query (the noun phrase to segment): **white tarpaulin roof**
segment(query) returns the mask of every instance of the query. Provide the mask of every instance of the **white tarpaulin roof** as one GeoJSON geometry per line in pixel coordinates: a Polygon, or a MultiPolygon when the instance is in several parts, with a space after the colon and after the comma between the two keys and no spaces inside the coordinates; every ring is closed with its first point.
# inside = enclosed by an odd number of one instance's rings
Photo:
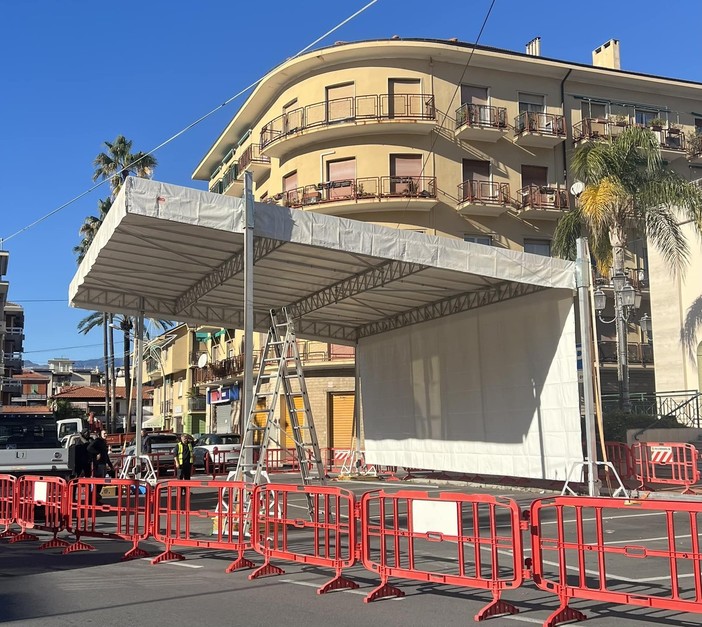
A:
{"type": "MultiPolygon", "coordinates": [[[[397,229],[263,203],[255,203],[254,286],[255,330],[266,332],[269,324],[268,310],[286,305],[295,320],[299,336],[339,343],[353,343],[360,338],[514,298],[547,288],[575,289],[574,266],[571,262],[397,229]]],[[[100,311],[137,315],[142,301],[145,317],[243,329],[243,282],[244,205],[242,199],[131,177],[125,183],[71,283],[68,294],[71,306],[100,311]]]]}

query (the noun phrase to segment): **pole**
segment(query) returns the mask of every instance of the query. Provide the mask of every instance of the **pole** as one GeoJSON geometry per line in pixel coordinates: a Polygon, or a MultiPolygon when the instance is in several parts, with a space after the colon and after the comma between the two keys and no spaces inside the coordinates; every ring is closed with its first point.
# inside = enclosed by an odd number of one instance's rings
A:
{"type": "Polygon", "coordinates": [[[353,417],[354,421],[353,427],[352,442],[353,444],[355,436],[355,456],[353,457],[354,461],[361,459],[361,445],[360,441],[361,435],[360,393],[360,376],[358,362],[358,340],[355,344],[354,361],[354,389],[355,393],[354,398],[354,413],[353,417]]]}
{"type": "Polygon", "coordinates": [[[583,384],[586,438],[588,492],[589,496],[599,496],[599,486],[597,482],[597,465],[596,432],[594,414],[593,380],[592,373],[592,329],[590,324],[589,297],[591,273],[590,269],[588,245],[586,238],[578,238],[577,243],[576,278],[579,305],[582,359],[583,365],[583,384]]]}
{"type": "MultiPolygon", "coordinates": [[[[136,358],[135,358],[137,370],[136,375],[136,390],[135,395],[137,400],[136,407],[136,420],[135,455],[139,460],[142,453],[142,438],[141,433],[143,421],[143,349],[144,319],[144,309],[143,298],[140,298],[140,307],[136,323],[136,337],[135,341],[136,353],[136,358]]],[[[141,462],[136,464],[136,477],[141,478],[141,462]]],[[[128,421],[132,418],[129,412],[128,421]]]]}
{"type": "MultiPolygon", "coordinates": [[[[253,397],[253,289],[254,285],[253,274],[254,213],[253,186],[252,172],[248,171],[244,173],[245,226],[244,231],[244,368],[243,387],[240,401],[242,409],[251,408],[245,419],[240,421],[242,440],[248,428],[248,420],[254,410],[256,401],[253,397]]],[[[249,449],[243,449],[241,454],[245,456],[243,462],[249,467],[253,461],[253,451],[249,449]]]]}
{"type": "Polygon", "coordinates": [[[620,405],[623,412],[627,413],[631,413],[631,406],[629,388],[628,347],[628,335],[627,322],[624,312],[621,291],[614,290],[615,317],[617,344],[617,369],[620,405]]]}

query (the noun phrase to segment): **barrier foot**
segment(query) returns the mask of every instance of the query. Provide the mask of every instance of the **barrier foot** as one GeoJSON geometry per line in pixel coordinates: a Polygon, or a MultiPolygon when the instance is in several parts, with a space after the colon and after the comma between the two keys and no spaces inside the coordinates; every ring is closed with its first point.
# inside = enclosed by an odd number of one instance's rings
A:
{"type": "Polygon", "coordinates": [[[255,567],[254,563],[243,556],[239,556],[236,560],[229,565],[225,570],[226,573],[230,573],[236,570],[243,569],[251,569],[255,567]]]}
{"type": "Polygon", "coordinates": [[[55,535],[52,539],[46,542],[39,546],[39,550],[43,550],[51,548],[67,547],[71,544],[68,541],[57,538],[55,535]]]}
{"type": "Polygon", "coordinates": [[[364,603],[369,603],[382,598],[393,597],[404,597],[405,593],[398,588],[389,584],[385,581],[368,594],[364,599],[364,603]]]}
{"type": "Polygon", "coordinates": [[[30,534],[25,531],[23,531],[15,535],[8,540],[9,543],[21,542],[26,541],[33,541],[38,540],[38,535],[30,534]]]}
{"type": "Polygon", "coordinates": [[[499,592],[493,594],[493,600],[476,614],[474,618],[478,622],[494,616],[508,614],[518,614],[520,610],[513,605],[500,599],[499,592]]]}
{"type": "Polygon", "coordinates": [[[341,589],[358,589],[359,584],[344,577],[339,573],[331,580],[321,587],[317,589],[317,594],[323,594],[330,591],[341,589]]]}
{"type": "Polygon", "coordinates": [[[95,550],[95,547],[79,540],[78,540],[65,548],[62,552],[63,555],[78,551],[85,551],[83,550],[90,551],[95,550]]]}
{"type": "Polygon", "coordinates": [[[168,549],[151,560],[151,564],[154,565],[166,561],[182,561],[186,558],[181,554],[179,554],[169,549],[168,549]]]}
{"type": "Polygon", "coordinates": [[[12,537],[16,535],[16,532],[13,531],[9,529],[6,530],[0,533],[0,538],[12,537]]]}
{"type": "Polygon", "coordinates": [[[130,550],[125,553],[121,559],[121,561],[128,561],[134,559],[149,557],[149,553],[135,544],[130,550]]]}
{"type": "Polygon", "coordinates": [[[587,619],[586,615],[568,606],[567,600],[562,602],[561,606],[547,618],[543,625],[545,627],[553,627],[559,624],[571,621],[582,621],[587,619]]]}
{"type": "Polygon", "coordinates": [[[285,571],[283,569],[271,564],[270,562],[266,562],[260,567],[248,576],[248,580],[253,580],[260,577],[278,575],[285,574],[285,571]]]}

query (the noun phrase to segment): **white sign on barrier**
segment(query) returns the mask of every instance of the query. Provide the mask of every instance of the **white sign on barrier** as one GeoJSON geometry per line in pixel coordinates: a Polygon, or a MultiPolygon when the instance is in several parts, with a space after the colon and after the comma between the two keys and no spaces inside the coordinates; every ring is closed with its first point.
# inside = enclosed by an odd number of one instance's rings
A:
{"type": "Polygon", "coordinates": [[[458,513],[459,509],[456,503],[452,502],[448,502],[425,500],[412,500],[412,527],[409,532],[416,533],[430,533],[441,534],[447,536],[458,536],[458,513]]]}
{"type": "Polygon", "coordinates": [[[650,458],[653,463],[657,463],[662,464],[671,463],[673,455],[672,452],[672,447],[668,446],[651,446],[650,448],[651,454],[650,458]]]}
{"type": "Polygon", "coordinates": [[[34,491],[33,498],[34,502],[39,502],[43,503],[46,502],[47,496],[47,482],[34,482],[34,491]]]}

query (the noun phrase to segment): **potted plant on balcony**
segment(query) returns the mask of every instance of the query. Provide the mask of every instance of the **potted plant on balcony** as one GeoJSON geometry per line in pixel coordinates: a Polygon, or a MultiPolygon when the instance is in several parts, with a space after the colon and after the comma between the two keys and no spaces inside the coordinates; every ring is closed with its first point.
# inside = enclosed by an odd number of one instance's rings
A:
{"type": "Polygon", "coordinates": [[[687,134],[687,148],[688,158],[694,158],[702,156],[702,134],[692,133],[687,134]]]}
{"type": "Polygon", "coordinates": [[[619,114],[613,116],[614,121],[616,126],[624,127],[628,125],[629,121],[629,119],[627,115],[619,114]]]}
{"type": "Polygon", "coordinates": [[[681,133],[682,126],[678,123],[669,123],[668,128],[668,133],[671,135],[677,135],[681,133]]]}
{"type": "Polygon", "coordinates": [[[661,118],[658,117],[650,119],[647,125],[651,130],[656,131],[661,131],[665,124],[665,120],[661,118]]]}

